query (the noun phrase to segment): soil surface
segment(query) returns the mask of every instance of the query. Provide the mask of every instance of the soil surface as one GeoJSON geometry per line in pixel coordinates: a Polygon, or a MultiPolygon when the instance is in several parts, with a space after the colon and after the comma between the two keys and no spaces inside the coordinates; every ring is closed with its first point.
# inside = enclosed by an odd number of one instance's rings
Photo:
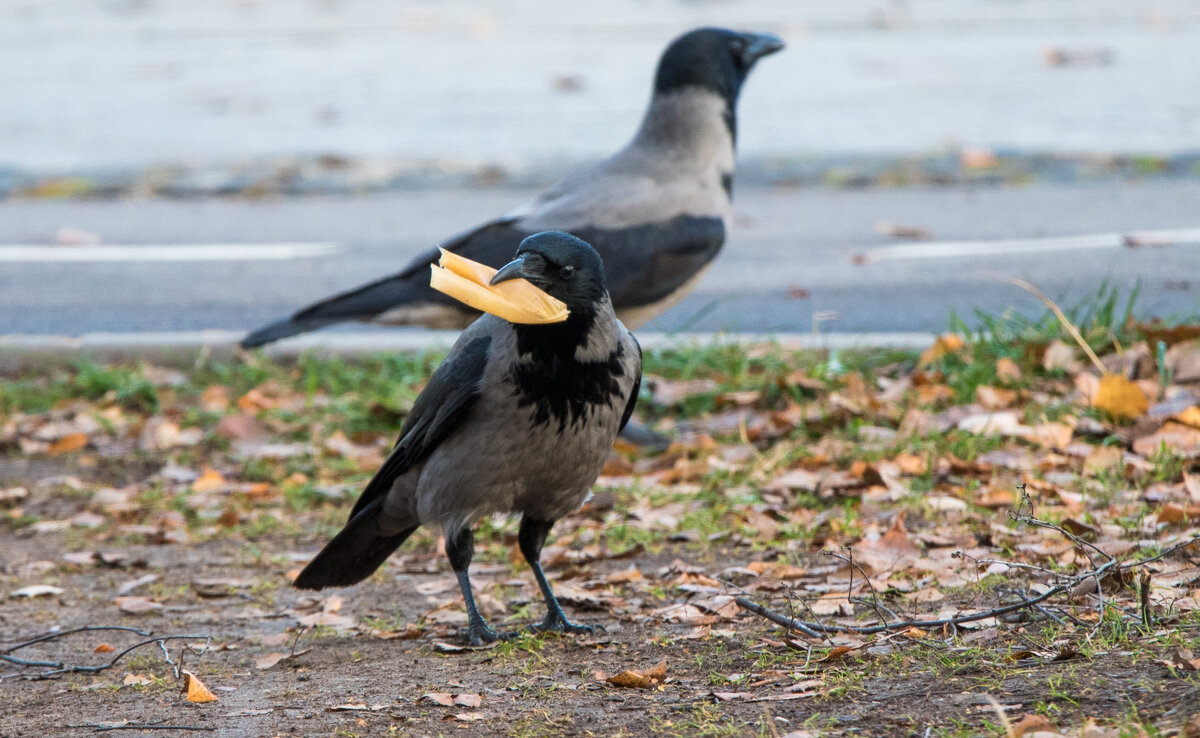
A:
{"type": "MultiPolygon", "coordinates": [[[[178,663],[184,643],[208,651],[184,654],[182,668],[199,676],[218,701],[198,704],[185,701],[173,667],[156,644],[142,646],[102,673],[0,681],[0,736],[85,735],[122,725],[121,735],[489,735],[810,735],[906,735],[991,733],[998,721],[992,699],[1014,719],[1046,703],[1065,724],[1136,713],[1142,720],[1181,722],[1200,696],[1197,681],[1167,667],[1146,650],[1104,652],[1089,659],[1007,661],[1026,638],[1021,628],[962,631],[960,642],[981,644],[990,659],[956,661],[954,644],[885,638],[835,659],[820,642],[810,649],[764,620],[745,612],[674,623],[645,614],[684,600],[669,588],[682,572],[721,574],[763,558],[748,546],[663,545],[660,551],[549,569],[571,618],[607,628],[594,636],[529,635],[490,648],[466,649],[457,625],[464,617],[450,569],[428,536],[405,548],[363,585],[313,594],[287,587],[288,576],[324,539],[307,533],[185,544],[102,545],[97,563],[67,563],[63,551],[93,550],[76,531],[37,533],[4,529],[0,536],[8,581],[51,581],[64,591],[51,597],[11,598],[0,609],[0,643],[4,648],[53,629],[115,624],[166,635],[194,636],[166,644],[171,659],[178,663]],[[628,669],[648,670],[665,661],[666,679],[648,689],[621,688],[602,680],[628,669]],[[114,598],[127,589],[127,596],[152,594],[161,607],[136,615],[121,611],[114,598]],[[654,586],[633,592],[618,582],[632,565],[654,586]],[[597,583],[613,610],[586,593],[597,583]],[[270,654],[287,656],[268,668],[261,668],[270,654]]],[[[486,611],[500,628],[521,628],[543,612],[532,579],[514,551],[511,560],[476,560],[473,579],[486,611]]],[[[27,659],[96,666],[145,636],[114,631],[76,633],[16,652],[27,659]],[[117,650],[93,653],[103,643],[117,650]]],[[[83,481],[108,482],[137,476],[154,462],[144,459],[126,469],[78,467],[70,462],[4,460],[0,467],[4,480],[70,474],[83,481]]],[[[79,502],[51,494],[38,504],[47,516],[76,513],[79,502]]]]}

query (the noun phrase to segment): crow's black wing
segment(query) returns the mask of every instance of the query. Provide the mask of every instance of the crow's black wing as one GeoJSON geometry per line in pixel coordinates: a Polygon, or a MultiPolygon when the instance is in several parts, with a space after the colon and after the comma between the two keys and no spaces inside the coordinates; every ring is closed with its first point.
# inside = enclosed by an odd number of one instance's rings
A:
{"type": "Polygon", "coordinates": [[[426,387],[418,397],[400,432],[399,440],[389,456],[361,494],[350,514],[351,519],[376,499],[386,496],[396,479],[425,458],[444,440],[460,426],[479,397],[492,339],[487,335],[475,338],[464,335],[463,341],[435,371],[426,387]]]}

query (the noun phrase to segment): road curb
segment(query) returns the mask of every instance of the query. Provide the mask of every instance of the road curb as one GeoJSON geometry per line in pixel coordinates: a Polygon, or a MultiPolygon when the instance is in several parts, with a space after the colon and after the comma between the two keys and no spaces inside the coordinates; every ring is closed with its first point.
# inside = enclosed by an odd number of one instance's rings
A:
{"type": "MultiPolygon", "coordinates": [[[[101,362],[135,360],[172,364],[190,363],[204,358],[232,358],[240,353],[237,343],[244,332],[208,330],[200,331],[127,333],[89,333],[75,336],[33,335],[0,335],[0,371],[11,372],[84,358],[101,362]]],[[[777,333],[675,333],[637,332],[637,337],[645,349],[676,348],[731,344],[774,343],[790,349],[814,349],[841,350],[861,348],[924,349],[932,343],[934,335],[924,333],[833,333],[821,334],[777,333]]],[[[272,359],[288,360],[303,355],[350,357],[381,353],[445,350],[458,336],[458,331],[398,330],[354,331],[309,334],[280,341],[263,349],[262,353],[272,359]]]]}

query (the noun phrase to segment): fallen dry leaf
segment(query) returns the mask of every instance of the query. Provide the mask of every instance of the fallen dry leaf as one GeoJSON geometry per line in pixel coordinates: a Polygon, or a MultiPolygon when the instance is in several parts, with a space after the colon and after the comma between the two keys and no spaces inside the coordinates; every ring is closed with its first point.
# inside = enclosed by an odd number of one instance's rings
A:
{"type": "Polygon", "coordinates": [[[648,670],[626,670],[603,681],[622,688],[629,688],[650,689],[662,684],[666,678],[666,661],[664,658],[659,664],[648,670]]]}
{"type": "Polygon", "coordinates": [[[191,672],[185,670],[183,672],[185,680],[185,686],[187,693],[187,701],[195,703],[200,703],[215,702],[218,698],[191,672]]]}
{"type": "Polygon", "coordinates": [[[289,659],[295,658],[310,652],[313,648],[306,648],[299,651],[287,654],[275,652],[266,654],[259,657],[255,660],[255,668],[259,670],[268,670],[280,663],[289,659]]]}
{"type": "Polygon", "coordinates": [[[140,614],[160,610],[163,606],[147,597],[141,596],[122,596],[114,598],[114,602],[121,611],[132,614],[140,614]]]}
{"type": "Polygon", "coordinates": [[[88,442],[88,436],[84,433],[72,433],[62,437],[50,444],[46,453],[52,455],[58,455],[73,452],[84,448],[88,442]]]}
{"type": "Polygon", "coordinates": [[[1141,387],[1123,376],[1115,374],[1105,374],[1100,379],[1099,387],[1093,402],[1093,406],[1117,418],[1124,419],[1134,419],[1143,415],[1149,410],[1149,401],[1141,387]]]}

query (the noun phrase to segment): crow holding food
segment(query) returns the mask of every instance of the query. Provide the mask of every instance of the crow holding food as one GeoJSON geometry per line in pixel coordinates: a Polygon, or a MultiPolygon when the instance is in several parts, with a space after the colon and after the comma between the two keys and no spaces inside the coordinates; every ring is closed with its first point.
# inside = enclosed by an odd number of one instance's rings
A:
{"type": "Polygon", "coordinates": [[[523,239],[513,260],[496,271],[447,252],[433,271],[433,287],[486,313],[465,329],[416,401],[392,452],[358,499],[345,526],[296,578],[295,586],[306,590],[353,584],[366,578],[421,525],[430,525],[444,532],[448,558],[459,582],[469,617],[468,637],[473,644],[495,641],[499,635],[486,624],[475,605],[468,574],[474,547],[472,527],[479,518],[495,514],[520,514],[519,547],[532,569],[547,606],[547,616],[535,629],[591,633],[592,627],[570,622],[555,598],[539,562],[542,545],[555,522],[580,506],[600,472],[620,429],[628,422],[636,402],[641,376],[641,353],[637,342],[616,317],[607,289],[603,262],[592,246],[564,232],[543,232],[523,239]]]}

